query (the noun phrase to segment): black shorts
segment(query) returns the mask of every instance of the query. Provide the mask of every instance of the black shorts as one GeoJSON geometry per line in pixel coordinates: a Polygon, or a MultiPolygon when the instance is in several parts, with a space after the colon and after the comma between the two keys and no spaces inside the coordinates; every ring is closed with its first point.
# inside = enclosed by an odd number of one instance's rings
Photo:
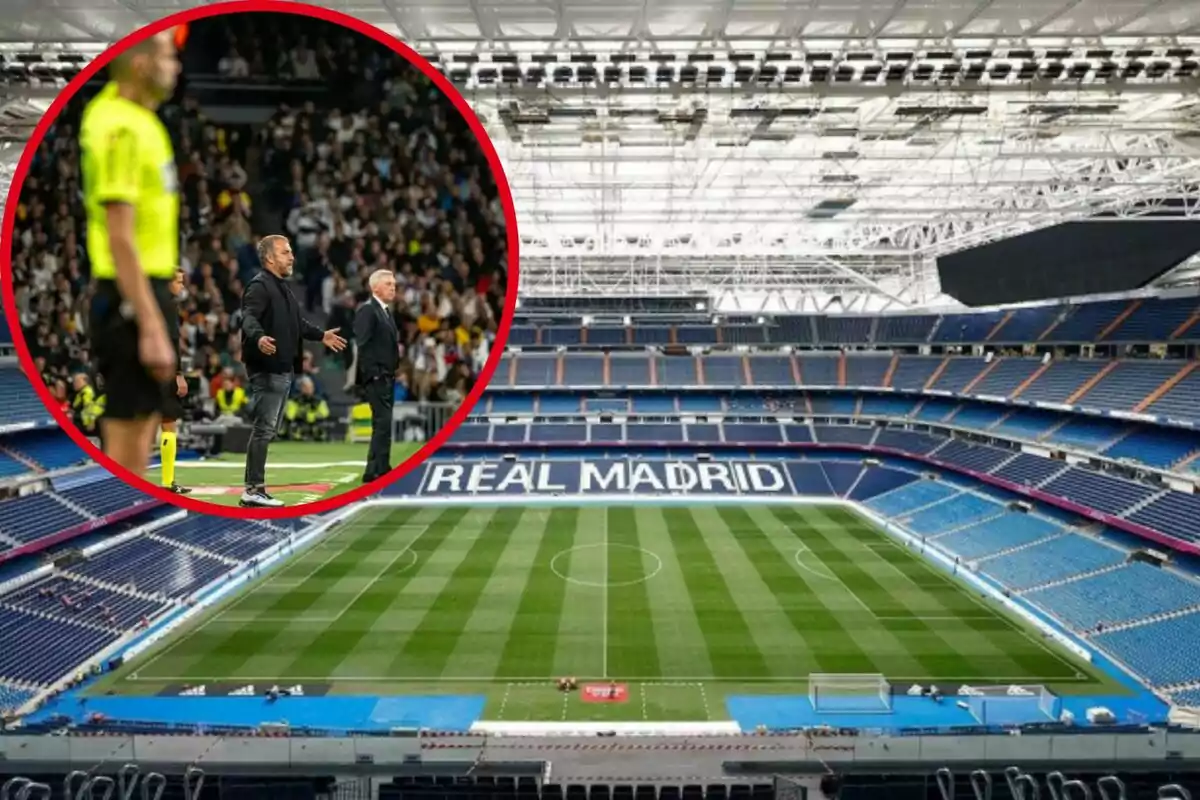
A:
{"type": "Polygon", "coordinates": [[[162,385],[163,399],[161,412],[162,420],[170,422],[177,421],[183,418],[183,410],[182,399],[177,392],[177,383],[176,379],[172,379],[162,385]]]}
{"type": "MultiPolygon", "coordinates": [[[[104,383],[103,390],[106,397],[104,417],[119,420],[143,419],[164,412],[165,394],[162,383],[148,372],[140,362],[138,348],[138,327],[135,319],[121,313],[121,296],[114,281],[99,280],[92,303],[90,333],[91,347],[104,383]]],[[[165,316],[175,311],[167,280],[151,280],[152,290],[165,316]]]]}

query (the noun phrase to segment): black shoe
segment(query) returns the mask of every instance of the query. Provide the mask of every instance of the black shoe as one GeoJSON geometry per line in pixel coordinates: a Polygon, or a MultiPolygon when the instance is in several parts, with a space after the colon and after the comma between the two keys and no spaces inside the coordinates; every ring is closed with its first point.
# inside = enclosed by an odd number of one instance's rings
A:
{"type": "Polygon", "coordinates": [[[284,506],[283,502],[271,496],[262,488],[246,489],[241,497],[239,504],[242,507],[276,508],[284,506]]]}
{"type": "Polygon", "coordinates": [[[175,483],[174,483],[167,489],[175,494],[184,495],[189,494],[193,491],[189,488],[183,487],[175,483]]]}

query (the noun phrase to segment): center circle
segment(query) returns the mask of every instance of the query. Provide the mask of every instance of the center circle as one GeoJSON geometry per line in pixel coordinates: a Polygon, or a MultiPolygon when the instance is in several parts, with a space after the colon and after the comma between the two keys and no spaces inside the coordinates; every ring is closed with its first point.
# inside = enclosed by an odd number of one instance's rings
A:
{"type": "MultiPolygon", "coordinates": [[[[634,585],[647,581],[658,574],[663,569],[663,563],[660,557],[652,551],[637,546],[618,543],[598,543],[577,546],[560,551],[550,560],[550,568],[552,572],[566,582],[588,587],[605,588],[614,588],[634,585]],[[582,580],[566,575],[558,569],[556,565],[560,558],[577,551],[598,548],[622,548],[641,552],[651,557],[656,563],[654,569],[640,577],[633,580],[615,582],[611,581],[602,582],[582,580]]],[[[605,549],[605,557],[608,557],[605,549]]]]}

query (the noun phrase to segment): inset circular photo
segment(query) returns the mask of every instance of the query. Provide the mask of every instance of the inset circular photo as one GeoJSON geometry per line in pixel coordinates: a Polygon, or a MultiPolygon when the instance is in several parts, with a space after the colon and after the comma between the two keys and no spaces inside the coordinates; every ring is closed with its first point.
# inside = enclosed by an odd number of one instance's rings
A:
{"type": "Polygon", "coordinates": [[[516,301],[518,240],[511,196],[498,157],[477,117],[446,79],[406,45],[360,21],[319,7],[280,2],[213,4],[177,14],[134,33],[86,66],[55,101],[32,136],[14,177],[4,214],[4,308],[21,364],[51,418],[92,458],[135,489],[192,510],[228,516],[274,518],[321,513],[362,498],[425,460],[469,413],[500,360],[516,301]]]}

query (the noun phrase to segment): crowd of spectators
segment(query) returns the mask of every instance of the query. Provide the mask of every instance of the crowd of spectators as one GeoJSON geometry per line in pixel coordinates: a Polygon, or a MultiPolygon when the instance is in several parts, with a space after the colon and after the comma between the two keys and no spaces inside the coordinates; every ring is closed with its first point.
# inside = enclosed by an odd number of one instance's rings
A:
{"type": "MultiPolygon", "coordinates": [[[[393,311],[404,349],[396,399],[457,403],[469,392],[487,357],[502,311],[506,285],[505,219],[485,156],[466,123],[434,83],[390,49],[332,24],[292,15],[249,13],[223,16],[192,24],[179,92],[161,111],[175,144],[181,188],[181,265],[189,277],[181,309],[181,353],[198,397],[191,397],[195,415],[236,414],[244,404],[239,311],[242,287],[259,267],[254,248],[260,236],[281,231],[292,237],[296,257],[297,291],[310,316],[352,339],[353,310],[368,296],[366,277],[379,267],[394,270],[399,286],[393,311]],[[205,108],[260,108],[265,122],[246,124],[211,118],[205,108]],[[255,85],[255,93],[242,92],[237,81],[255,85]]],[[[72,101],[38,148],[20,196],[12,250],[19,322],[44,379],[67,408],[75,401],[81,372],[102,402],[104,389],[92,375],[87,326],[90,292],[76,132],[85,97],[72,101]]],[[[354,353],[352,347],[343,354],[308,354],[304,374],[323,398],[344,389],[354,353]]]]}

